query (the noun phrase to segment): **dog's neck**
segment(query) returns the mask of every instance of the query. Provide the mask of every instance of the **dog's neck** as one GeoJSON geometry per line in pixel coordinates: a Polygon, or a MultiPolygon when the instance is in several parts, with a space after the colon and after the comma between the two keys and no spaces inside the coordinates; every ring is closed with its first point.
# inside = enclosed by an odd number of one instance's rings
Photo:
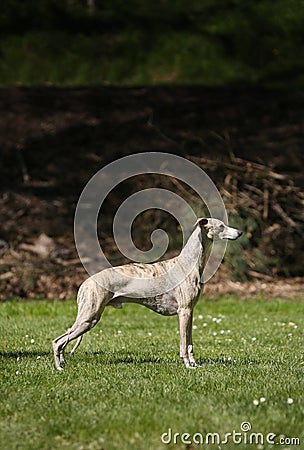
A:
{"type": "Polygon", "coordinates": [[[207,236],[207,232],[198,225],[197,225],[188,240],[178,257],[179,262],[183,265],[192,265],[198,269],[201,276],[207,260],[210,252],[212,241],[207,236]]]}

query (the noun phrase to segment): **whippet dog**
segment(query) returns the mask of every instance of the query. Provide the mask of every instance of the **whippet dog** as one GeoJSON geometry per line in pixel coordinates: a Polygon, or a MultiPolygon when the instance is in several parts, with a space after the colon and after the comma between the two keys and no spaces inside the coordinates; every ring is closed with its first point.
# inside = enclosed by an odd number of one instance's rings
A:
{"type": "Polygon", "coordinates": [[[197,367],[193,353],[192,334],[192,326],[193,310],[198,300],[202,287],[202,275],[210,250],[213,239],[234,240],[242,235],[242,231],[226,226],[222,221],[212,218],[199,218],[195,224],[194,229],[182,251],[177,257],[164,261],[149,264],[133,263],[105,269],[89,278],[80,286],[77,297],[78,313],[74,324],[67,332],[56,338],[53,342],[54,355],[56,368],[61,371],[64,361],[64,350],[68,343],[77,338],[77,342],[71,352],[72,355],[80,343],[83,335],[97,324],[106,306],[121,308],[123,303],[138,303],[164,316],[178,315],[180,338],[180,356],[183,360],[187,368],[197,367]],[[176,276],[171,276],[173,271],[176,276]]]}

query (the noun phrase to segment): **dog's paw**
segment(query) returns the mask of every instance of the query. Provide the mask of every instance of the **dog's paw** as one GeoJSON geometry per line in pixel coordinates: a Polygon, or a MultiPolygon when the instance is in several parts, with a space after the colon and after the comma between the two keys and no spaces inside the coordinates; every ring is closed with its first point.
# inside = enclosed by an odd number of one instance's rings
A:
{"type": "Polygon", "coordinates": [[[187,369],[199,369],[203,367],[204,366],[195,362],[185,362],[185,365],[187,369]]]}
{"type": "Polygon", "coordinates": [[[196,363],[194,362],[190,362],[189,361],[185,362],[185,364],[186,368],[191,369],[196,369],[198,367],[196,363]]]}

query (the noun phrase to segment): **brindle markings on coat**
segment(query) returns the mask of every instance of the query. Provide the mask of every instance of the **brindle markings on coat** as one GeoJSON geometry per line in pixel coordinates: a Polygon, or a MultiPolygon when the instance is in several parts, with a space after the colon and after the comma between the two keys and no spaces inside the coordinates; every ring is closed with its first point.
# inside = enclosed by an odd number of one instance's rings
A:
{"type": "Polygon", "coordinates": [[[61,371],[64,360],[64,350],[68,343],[77,338],[77,342],[71,352],[72,355],[80,344],[83,335],[97,324],[106,306],[111,306],[120,309],[123,303],[135,303],[140,304],[162,315],[169,316],[178,315],[180,338],[180,356],[188,368],[197,367],[193,353],[192,330],[193,309],[197,302],[202,289],[202,275],[210,250],[213,238],[236,240],[243,232],[227,226],[220,220],[212,218],[201,218],[194,224],[194,229],[186,244],[179,255],[171,259],[150,264],[132,263],[121,266],[105,269],[90,277],[80,285],[77,298],[78,312],[75,322],[71,328],[53,341],[53,349],[56,368],[61,371]],[[153,288],[152,292],[161,292],[151,296],[151,284],[153,288]]]}

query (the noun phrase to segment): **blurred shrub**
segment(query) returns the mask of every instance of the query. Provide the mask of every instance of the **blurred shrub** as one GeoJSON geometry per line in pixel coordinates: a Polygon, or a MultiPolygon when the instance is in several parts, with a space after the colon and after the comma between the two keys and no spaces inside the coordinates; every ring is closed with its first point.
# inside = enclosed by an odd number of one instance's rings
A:
{"type": "Polygon", "coordinates": [[[1,41],[0,46],[0,83],[6,85],[18,83],[30,85],[50,83],[63,85],[100,84],[112,83],[117,84],[196,83],[212,85],[232,83],[255,83],[274,84],[288,82],[304,86],[304,27],[304,3],[293,0],[254,2],[248,0],[212,1],[191,0],[186,3],[181,1],[172,2],[159,0],[152,2],[109,0],[95,0],[95,10],[89,9],[87,1],[75,0],[58,1],[48,0],[21,2],[17,0],[4,0],[0,22],[1,41]]]}

